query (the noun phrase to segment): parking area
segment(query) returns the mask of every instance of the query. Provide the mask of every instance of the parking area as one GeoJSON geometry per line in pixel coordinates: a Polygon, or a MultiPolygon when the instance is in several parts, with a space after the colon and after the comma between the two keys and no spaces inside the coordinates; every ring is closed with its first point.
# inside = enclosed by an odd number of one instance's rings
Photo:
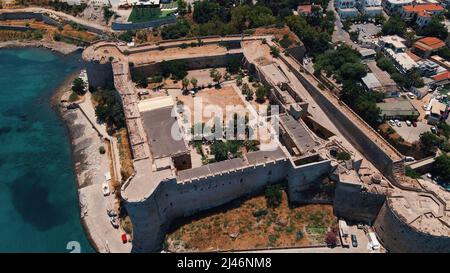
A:
{"type": "Polygon", "coordinates": [[[379,250],[372,250],[372,249],[369,244],[368,236],[364,230],[365,229],[360,229],[355,225],[348,225],[349,235],[355,235],[357,239],[357,247],[354,247],[351,243],[348,249],[349,251],[347,252],[358,253],[377,253],[381,251],[379,250]]]}
{"type": "Polygon", "coordinates": [[[381,31],[381,26],[378,26],[372,23],[361,23],[359,24],[354,24],[350,26],[350,31],[353,32],[359,32],[358,39],[358,41],[364,41],[367,39],[371,39],[381,31]]]}
{"type": "Polygon", "coordinates": [[[416,127],[412,126],[408,126],[405,121],[400,121],[401,127],[399,127],[396,125],[391,125],[392,128],[406,141],[410,143],[413,143],[420,140],[420,135],[425,132],[429,132],[432,125],[427,124],[425,119],[424,121],[418,122],[416,123],[416,127]]]}

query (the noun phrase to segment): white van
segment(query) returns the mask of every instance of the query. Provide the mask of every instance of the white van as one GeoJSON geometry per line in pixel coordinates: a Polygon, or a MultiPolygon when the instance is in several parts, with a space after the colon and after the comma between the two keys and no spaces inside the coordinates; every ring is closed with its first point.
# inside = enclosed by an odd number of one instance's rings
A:
{"type": "Polygon", "coordinates": [[[373,232],[369,232],[368,235],[369,243],[370,247],[374,250],[378,250],[380,249],[380,245],[377,238],[376,237],[375,233],[373,232]]]}

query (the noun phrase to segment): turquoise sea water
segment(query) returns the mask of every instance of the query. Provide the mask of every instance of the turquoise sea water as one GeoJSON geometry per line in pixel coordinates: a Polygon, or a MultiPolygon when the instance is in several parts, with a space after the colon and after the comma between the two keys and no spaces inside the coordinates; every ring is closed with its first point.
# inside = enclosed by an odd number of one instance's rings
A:
{"type": "Polygon", "coordinates": [[[51,105],[51,98],[55,90],[69,74],[80,68],[79,55],[64,57],[43,49],[0,49],[0,252],[71,252],[65,248],[70,241],[78,241],[81,247],[81,252],[93,252],[88,242],[79,219],[80,214],[74,173],[71,158],[70,143],[66,128],[51,105]]]}

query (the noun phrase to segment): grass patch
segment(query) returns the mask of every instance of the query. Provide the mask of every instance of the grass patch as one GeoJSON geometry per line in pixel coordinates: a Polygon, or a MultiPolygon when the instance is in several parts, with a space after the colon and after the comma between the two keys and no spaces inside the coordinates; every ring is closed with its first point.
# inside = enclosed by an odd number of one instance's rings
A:
{"type": "Polygon", "coordinates": [[[146,22],[158,19],[164,18],[168,16],[174,12],[172,11],[161,11],[160,8],[150,7],[133,7],[132,11],[128,19],[129,22],[138,23],[142,22],[146,22]]]}

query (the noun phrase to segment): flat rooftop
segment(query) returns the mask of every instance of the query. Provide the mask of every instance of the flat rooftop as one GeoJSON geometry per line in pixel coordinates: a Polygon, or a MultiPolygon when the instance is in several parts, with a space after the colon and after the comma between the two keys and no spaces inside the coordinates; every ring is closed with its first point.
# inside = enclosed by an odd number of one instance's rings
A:
{"type": "Polygon", "coordinates": [[[266,65],[260,67],[261,71],[268,76],[271,81],[276,85],[278,86],[283,83],[288,83],[288,80],[281,71],[274,63],[266,65]]]}
{"type": "Polygon", "coordinates": [[[297,121],[289,115],[280,115],[279,117],[281,125],[285,129],[292,139],[299,150],[301,154],[304,154],[315,147],[319,144],[308,131],[305,124],[301,121],[297,121]]]}
{"type": "Polygon", "coordinates": [[[151,152],[154,158],[159,158],[182,153],[188,153],[189,150],[181,134],[181,131],[176,118],[171,116],[173,106],[169,106],[149,111],[142,112],[142,115],[144,124],[144,128],[147,135],[151,152]],[[176,132],[176,136],[172,136],[172,131],[176,132]]]}
{"type": "Polygon", "coordinates": [[[254,165],[261,164],[265,163],[269,161],[273,161],[288,158],[279,146],[278,148],[272,151],[258,151],[250,152],[246,154],[241,158],[236,158],[222,161],[209,164],[195,168],[178,171],[177,177],[177,181],[180,182],[196,179],[211,175],[218,175],[218,174],[254,165]]]}

